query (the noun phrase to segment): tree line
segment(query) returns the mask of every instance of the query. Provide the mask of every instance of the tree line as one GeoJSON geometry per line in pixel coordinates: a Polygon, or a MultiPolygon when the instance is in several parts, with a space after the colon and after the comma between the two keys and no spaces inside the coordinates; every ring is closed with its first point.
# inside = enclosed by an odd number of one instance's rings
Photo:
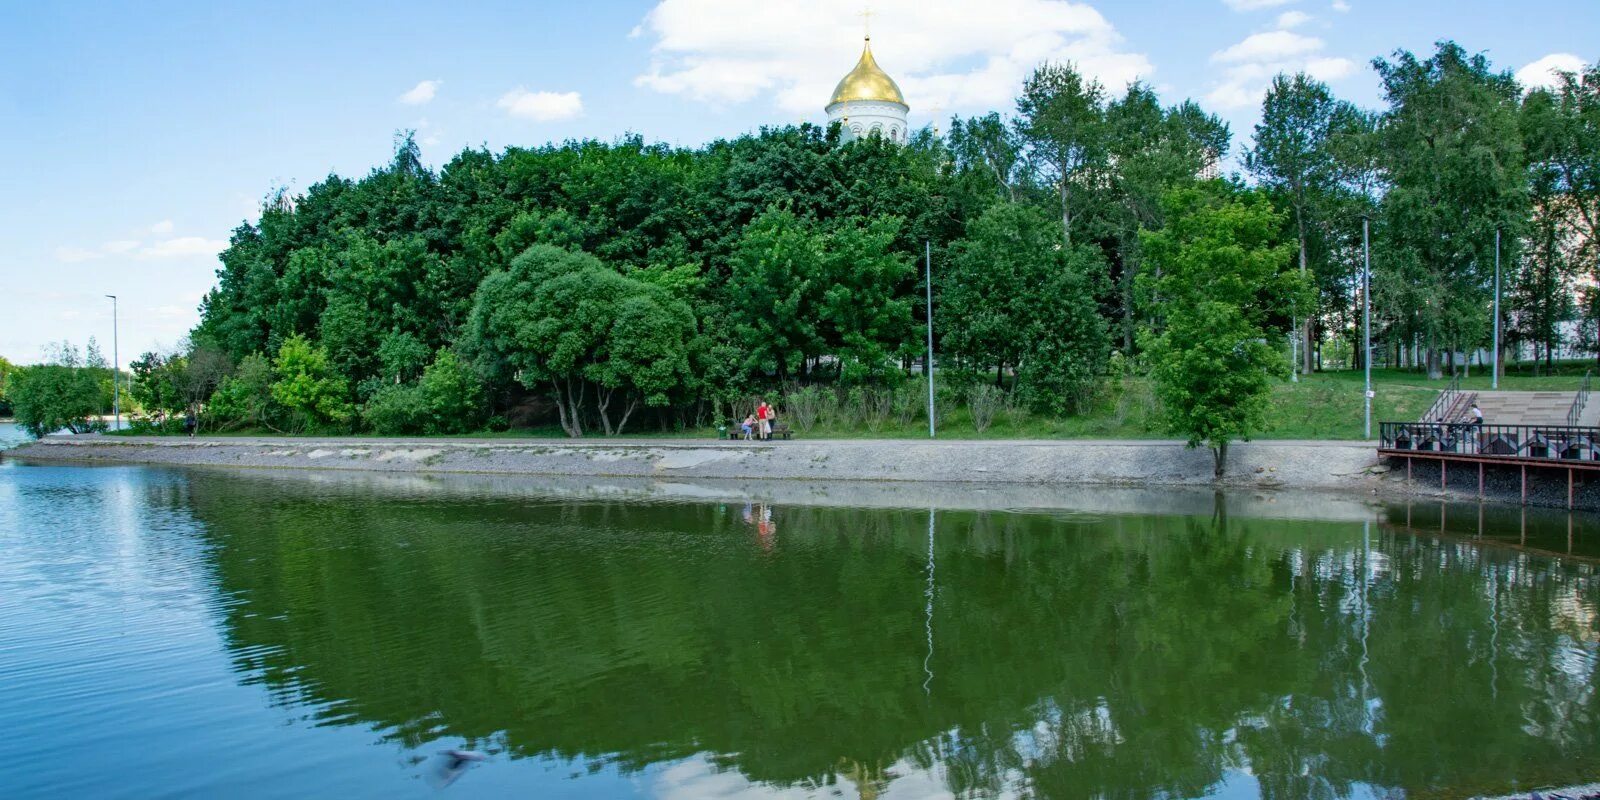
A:
{"type": "Polygon", "coordinates": [[[1495,258],[1502,264],[1507,345],[1532,347],[1549,361],[1578,321],[1588,348],[1600,331],[1600,297],[1591,288],[1600,266],[1600,67],[1565,76],[1554,88],[1526,90],[1486,58],[1445,41],[1426,57],[1402,50],[1372,63],[1384,87],[1384,107],[1363,110],[1305,74],[1276,77],[1240,159],[1247,176],[1213,177],[1232,145],[1230,128],[1191,100],[1168,106],[1144,83],[1114,94],[1066,64],[1043,64],[1024,82],[1014,108],[922,129],[903,146],[872,138],[844,143],[836,131],[802,123],[681,149],[639,138],[463,151],[433,171],[408,133],[399,135],[393,161],[358,179],[332,175],[296,195],[280,190],[233,233],[197,327],[180,353],[146,355],[134,368],[136,390],[148,407],[199,410],[206,423],[271,429],[449,433],[549,419],[570,434],[703,426],[733,415],[754,395],[817,391],[887,397],[920,375],[925,326],[923,254],[931,253],[936,361],[957,404],[982,384],[1035,413],[1069,415],[1091,407],[1115,373],[1150,374],[1177,430],[1198,442],[1250,434],[1273,379],[1319,368],[1325,348],[1359,354],[1363,219],[1371,226],[1375,358],[1437,376],[1489,342],[1495,258]]]}

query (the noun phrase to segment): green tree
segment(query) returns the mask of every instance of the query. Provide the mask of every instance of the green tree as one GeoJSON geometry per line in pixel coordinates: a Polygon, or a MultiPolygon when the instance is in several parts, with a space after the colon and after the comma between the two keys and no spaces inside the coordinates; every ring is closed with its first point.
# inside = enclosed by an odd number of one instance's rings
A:
{"type": "Polygon", "coordinates": [[[537,244],[514,259],[509,269],[488,275],[475,296],[464,346],[487,372],[510,370],[519,384],[530,389],[547,389],[556,403],[561,424],[570,437],[582,436],[584,418],[592,408],[608,436],[620,432],[638,404],[663,405],[690,381],[688,366],[695,339],[693,314],[688,305],[658,285],[623,276],[593,256],[537,244]]]}
{"type": "Polygon", "coordinates": [[[999,202],[969,225],[966,237],[952,244],[948,270],[942,274],[939,306],[946,352],[968,362],[995,371],[997,385],[1003,385],[1007,367],[1017,372],[1019,393],[1036,407],[1060,413],[1080,409],[1103,372],[1109,348],[1105,323],[1098,313],[1092,278],[1103,271],[1098,249],[1090,246],[1061,247],[1049,216],[1034,207],[999,202]]]}
{"type": "Polygon", "coordinates": [[[1108,166],[1096,190],[1098,227],[1110,244],[1106,251],[1117,260],[1118,296],[1108,307],[1120,306],[1123,351],[1133,353],[1138,310],[1135,289],[1142,264],[1139,231],[1160,228],[1164,224],[1161,199],[1168,190],[1190,183],[1227,153],[1230,137],[1227,125],[1190,102],[1165,110],[1154,92],[1140,82],[1129,85],[1126,94],[1107,106],[1105,133],[1108,166]]]}
{"type": "Polygon", "coordinates": [[[1187,437],[1190,448],[1204,444],[1213,451],[1216,477],[1224,475],[1229,444],[1263,428],[1274,371],[1282,367],[1282,356],[1270,343],[1274,313],[1305,297],[1307,284],[1292,268],[1292,244],[1279,244],[1278,235],[1283,219],[1262,195],[1215,188],[1175,190],[1166,199],[1168,227],[1144,234],[1145,256],[1158,267],[1160,278],[1145,281],[1160,321],[1142,332],[1155,386],[1171,430],[1187,437]]]}
{"type": "Polygon", "coordinates": [[[841,379],[859,381],[882,376],[896,354],[909,342],[912,333],[911,300],[901,289],[912,275],[910,262],[891,248],[901,224],[893,218],[845,218],[825,226],[781,208],[761,216],[746,228],[735,254],[728,288],[734,327],[749,370],[774,373],[780,382],[793,375],[806,375],[821,356],[835,356],[841,379]]]}
{"type": "Polygon", "coordinates": [[[1527,212],[1527,175],[1518,115],[1518,87],[1510,72],[1493,72],[1485,55],[1468,55],[1458,44],[1441,42],[1433,56],[1423,61],[1408,51],[1397,51],[1393,61],[1374,60],[1389,104],[1379,127],[1389,185],[1382,202],[1383,228],[1377,286],[1389,306],[1412,314],[1425,347],[1430,378],[1442,374],[1442,355],[1476,347],[1488,339],[1496,228],[1504,229],[1505,256],[1514,263],[1527,212]]]}
{"type": "Polygon", "coordinates": [[[1071,246],[1075,215],[1079,212],[1079,196],[1086,193],[1092,175],[1103,166],[1105,158],[1105,102],[1103,89],[1098,82],[1085,78],[1073,65],[1046,63],[1037,68],[1025,82],[1016,103],[1018,115],[1014,123],[1039,174],[1058,198],[1064,243],[1071,246]]]}
{"type": "Polygon", "coordinates": [[[208,415],[218,422],[276,429],[274,425],[282,410],[274,398],[273,389],[275,375],[270,361],[263,354],[255,353],[243,357],[233,374],[222,378],[216,390],[211,396],[205,410],[208,415]]]}
{"type": "Polygon", "coordinates": [[[326,350],[313,344],[303,336],[295,335],[285,340],[273,365],[275,378],[271,392],[273,400],[289,413],[293,427],[296,431],[342,424],[349,420],[352,410],[348,400],[349,388],[347,380],[335,370],[326,350]]]}
{"type": "Polygon", "coordinates": [[[21,369],[12,373],[7,382],[16,422],[36,438],[64,429],[75,434],[106,429],[105,422],[97,417],[101,412],[102,389],[98,374],[86,367],[57,364],[45,364],[21,369]]]}
{"type": "Polygon", "coordinates": [[[133,376],[130,387],[130,396],[147,415],[162,412],[181,414],[188,407],[183,375],[187,360],[180,354],[163,354],[155,352],[147,352],[128,364],[133,376]]]}
{"type": "MultiPolygon", "coordinates": [[[[1337,132],[1337,122],[1346,113],[1325,84],[1303,73],[1275,76],[1263,101],[1261,121],[1254,128],[1254,146],[1245,153],[1246,167],[1291,210],[1297,240],[1299,269],[1303,275],[1313,271],[1312,258],[1314,243],[1322,239],[1319,228],[1326,222],[1337,175],[1337,163],[1331,142],[1337,132]]],[[[1293,367],[1300,372],[1313,372],[1314,308],[1297,309],[1300,362],[1293,367]]]]}
{"type": "Polygon", "coordinates": [[[14,364],[3,357],[0,357],[0,417],[12,417],[13,411],[8,387],[10,378],[19,370],[14,364]]]}
{"type": "MultiPolygon", "coordinates": [[[[1564,302],[1563,272],[1569,279],[1585,274],[1590,284],[1600,279],[1600,65],[1591,65],[1578,72],[1565,74],[1553,89],[1533,91],[1523,100],[1522,131],[1532,176],[1531,191],[1536,220],[1530,243],[1536,272],[1533,276],[1537,288],[1529,298],[1539,305],[1533,311],[1540,331],[1550,331],[1549,321],[1561,316],[1543,308],[1564,302]]],[[[1600,331],[1592,312],[1588,328],[1600,331]]],[[[1587,309],[1600,308],[1600,303],[1586,302],[1587,309]]]]}

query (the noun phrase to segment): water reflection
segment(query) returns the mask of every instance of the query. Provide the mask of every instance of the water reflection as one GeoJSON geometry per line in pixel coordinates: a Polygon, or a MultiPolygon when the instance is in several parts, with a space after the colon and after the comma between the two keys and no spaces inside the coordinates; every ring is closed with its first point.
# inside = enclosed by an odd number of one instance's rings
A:
{"type": "Polygon", "coordinates": [[[1594,688],[1600,591],[1580,534],[1553,550],[1546,525],[1507,529],[1498,510],[1475,532],[1450,508],[1389,509],[1389,525],[1238,517],[1219,501],[1210,515],[1160,516],[840,508],[727,503],[655,504],[480,497],[463,502],[209,475],[189,485],[187,501],[205,529],[230,657],[244,680],[266,686],[277,703],[312,709],[323,724],[367,726],[410,749],[449,735],[512,758],[547,757],[638,772],[667,763],[655,793],[670,794],[692,773],[723,788],[872,794],[902,790],[986,797],[1021,791],[1052,797],[1360,797],[1388,791],[1449,798],[1590,779],[1600,771],[1600,720],[1594,688]]]}

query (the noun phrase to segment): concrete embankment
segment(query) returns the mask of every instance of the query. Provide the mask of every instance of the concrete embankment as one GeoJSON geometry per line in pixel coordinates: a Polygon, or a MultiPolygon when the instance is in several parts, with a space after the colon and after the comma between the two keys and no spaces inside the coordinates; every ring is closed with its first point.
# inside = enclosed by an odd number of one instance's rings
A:
{"type": "MultiPolygon", "coordinates": [[[[605,441],[329,438],[195,438],[82,436],[46,438],[7,452],[5,457],[46,461],[419,472],[726,479],[784,479],[1032,484],[1098,484],[1148,486],[1215,486],[1211,453],[1165,441],[1000,441],[802,440],[759,443],[668,440],[627,440],[605,441]]],[[[1266,441],[1234,444],[1223,485],[1238,487],[1334,489],[1377,488],[1383,481],[1368,471],[1377,463],[1374,450],[1366,443],[1266,441]]]]}

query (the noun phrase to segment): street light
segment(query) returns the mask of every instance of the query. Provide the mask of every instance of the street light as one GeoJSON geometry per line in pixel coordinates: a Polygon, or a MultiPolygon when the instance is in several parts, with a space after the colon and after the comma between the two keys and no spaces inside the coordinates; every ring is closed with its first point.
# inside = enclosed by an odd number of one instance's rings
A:
{"type": "Polygon", "coordinates": [[[933,370],[933,323],[931,299],[931,242],[925,241],[925,270],[927,329],[927,346],[926,367],[925,371],[928,384],[928,412],[930,439],[935,438],[935,396],[933,370]]]}
{"type": "Polygon", "coordinates": [[[1363,251],[1364,257],[1362,299],[1363,297],[1363,360],[1365,371],[1365,388],[1364,393],[1365,419],[1364,424],[1365,438],[1371,440],[1372,403],[1374,395],[1372,387],[1371,368],[1372,353],[1370,331],[1370,297],[1371,287],[1369,217],[1363,214],[1363,251]]]}
{"type": "Polygon", "coordinates": [[[1500,336],[1501,316],[1500,312],[1501,256],[1501,229],[1498,225],[1495,230],[1495,260],[1493,346],[1492,361],[1492,389],[1497,390],[1500,373],[1500,336]]]}
{"type": "Polygon", "coordinates": [[[117,300],[117,295],[108,294],[104,296],[113,300],[113,376],[112,374],[114,393],[114,419],[116,430],[121,431],[120,406],[120,382],[119,375],[120,371],[118,349],[117,300]]]}

